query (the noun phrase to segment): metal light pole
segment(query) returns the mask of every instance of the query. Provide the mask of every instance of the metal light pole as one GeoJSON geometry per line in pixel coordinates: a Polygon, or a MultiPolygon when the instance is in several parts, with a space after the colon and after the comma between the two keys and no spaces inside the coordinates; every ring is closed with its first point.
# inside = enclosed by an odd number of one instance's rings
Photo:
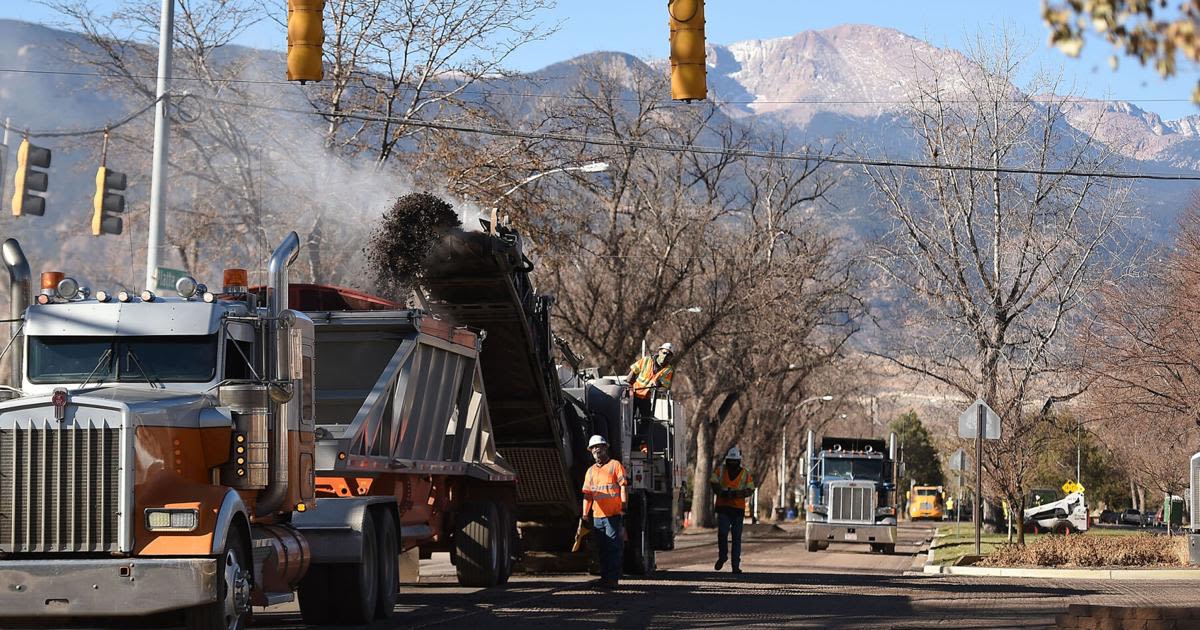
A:
{"type": "MultiPolygon", "coordinates": [[[[785,428],[781,445],[780,459],[778,472],[779,492],[779,503],[778,507],[786,510],[787,485],[788,475],[787,444],[786,438],[788,433],[785,428]]],[[[832,401],[834,397],[831,395],[822,395],[806,398],[796,405],[797,410],[804,405],[811,402],[825,402],[832,401]]]]}
{"type": "Polygon", "coordinates": [[[513,193],[521,187],[545,176],[558,173],[575,171],[589,173],[606,172],[609,168],[609,164],[605,162],[594,162],[578,166],[559,167],[531,175],[513,186],[494,200],[491,209],[490,216],[489,233],[494,234],[496,230],[498,214],[498,206],[501,200],[513,193]]]}
{"type": "Polygon", "coordinates": [[[173,22],[174,0],[161,0],[160,33],[153,152],[145,284],[146,289],[155,290],[159,263],[159,254],[162,244],[164,229],[163,215],[165,211],[165,190],[168,161],[169,120],[167,111],[171,76],[173,37],[173,22]]]}

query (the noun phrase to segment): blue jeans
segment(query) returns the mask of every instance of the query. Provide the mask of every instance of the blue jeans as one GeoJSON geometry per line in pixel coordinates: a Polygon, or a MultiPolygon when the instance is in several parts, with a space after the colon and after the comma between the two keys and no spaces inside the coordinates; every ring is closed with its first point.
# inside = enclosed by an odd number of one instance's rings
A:
{"type": "Polygon", "coordinates": [[[718,508],[717,512],[718,530],[718,546],[719,560],[723,562],[729,557],[727,548],[729,536],[732,532],[732,568],[740,567],[741,543],[744,516],[742,510],[727,510],[718,508]]]}
{"type": "Polygon", "coordinates": [[[597,548],[602,579],[615,582],[620,578],[622,571],[622,560],[623,538],[622,533],[623,515],[605,517],[594,517],[594,524],[593,533],[596,537],[597,548]]]}

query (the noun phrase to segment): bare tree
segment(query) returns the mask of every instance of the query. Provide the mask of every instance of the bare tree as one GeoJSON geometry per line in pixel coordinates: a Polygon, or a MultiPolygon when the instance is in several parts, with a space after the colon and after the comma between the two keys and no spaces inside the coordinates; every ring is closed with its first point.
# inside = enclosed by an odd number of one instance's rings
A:
{"type": "Polygon", "coordinates": [[[872,257],[899,294],[891,307],[901,319],[882,355],[899,366],[931,378],[968,397],[982,397],[1003,417],[1003,439],[986,444],[985,463],[991,481],[1021,513],[1028,472],[1051,407],[1080,394],[1079,362],[1064,342],[1080,308],[1120,260],[1110,248],[1124,220],[1123,191],[1086,174],[1104,167],[1111,154],[1085,133],[1073,133],[1063,120],[1065,98],[1062,91],[1055,78],[1040,74],[1021,91],[1014,86],[1025,71],[1024,57],[1004,35],[994,42],[980,42],[954,67],[928,67],[929,79],[918,81],[908,115],[923,161],[967,167],[914,170],[872,168],[867,171],[890,222],[872,257]]]}
{"type": "Polygon", "coordinates": [[[1188,458],[1200,449],[1200,310],[1196,305],[1200,298],[1200,197],[1180,218],[1179,230],[1171,247],[1148,259],[1142,273],[1106,287],[1097,300],[1097,316],[1082,334],[1089,375],[1097,382],[1084,401],[1089,417],[1096,418],[1096,429],[1123,462],[1136,486],[1147,487],[1167,494],[1179,493],[1187,486],[1188,458]]]}

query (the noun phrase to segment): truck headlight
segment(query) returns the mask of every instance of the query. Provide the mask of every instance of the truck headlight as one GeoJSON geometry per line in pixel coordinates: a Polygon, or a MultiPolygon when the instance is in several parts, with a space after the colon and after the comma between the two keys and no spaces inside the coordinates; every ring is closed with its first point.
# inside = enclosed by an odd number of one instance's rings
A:
{"type": "Polygon", "coordinates": [[[147,531],[194,531],[198,525],[198,509],[171,509],[146,509],[145,514],[147,531]]]}

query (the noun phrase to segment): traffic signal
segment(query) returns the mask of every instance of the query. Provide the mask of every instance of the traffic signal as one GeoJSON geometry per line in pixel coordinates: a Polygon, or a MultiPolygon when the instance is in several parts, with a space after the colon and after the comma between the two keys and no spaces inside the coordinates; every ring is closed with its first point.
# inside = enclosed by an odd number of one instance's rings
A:
{"type": "Polygon", "coordinates": [[[12,216],[21,216],[25,214],[43,216],[45,212],[45,198],[35,193],[45,193],[48,188],[48,174],[45,169],[48,169],[51,163],[51,150],[30,144],[26,137],[18,147],[15,175],[15,187],[12,199],[12,216]]]}
{"type": "Polygon", "coordinates": [[[91,225],[91,231],[94,236],[99,236],[103,234],[121,234],[123,227],[123,220],[119,215],[125,211],[125,192],[127,185],[126,175],[101,166],[97,171],[96,180],[96,190],[93,200],[93,213],[91,225]]]}
{"type": "Polygon", "coordinates": [[[686,101],[706,99],[706,55],[704,29],[704,0],[668,0],[670,36],[671,90],[673,99],[686,101]]]}
{"type": "Polygon", "coordinates": [[[288,81],[299,81],[303,84],[308,81],[321,81],[323,77],[322,47],[324,39],[322,16],[325,0],[288,0],[287,77],[288,81]]]}

